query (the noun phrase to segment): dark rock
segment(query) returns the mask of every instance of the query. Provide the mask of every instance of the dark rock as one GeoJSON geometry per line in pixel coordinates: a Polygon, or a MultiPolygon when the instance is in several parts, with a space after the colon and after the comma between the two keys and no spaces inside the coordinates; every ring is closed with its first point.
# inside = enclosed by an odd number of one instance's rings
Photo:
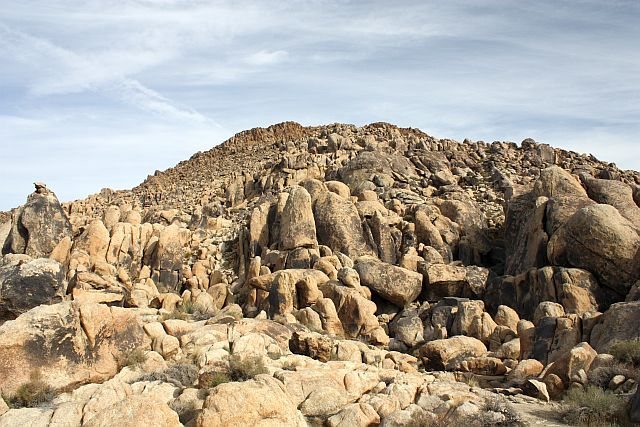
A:
{"type": "Polygon", "coordinates": [[[65,292],[64,285],[65,271],[61,264],[53,260],[41,258],[32,260],[16,258],[9,255],[4,260],[5,264],[0,267],[0,321],[14,319],[32,308],[42,304],[50,304],[61,301],[65,292]]]}
{"type": "Polygon", "coordinates": [[[35,192],[28,196],[26,203],[12,214],[12,227],[2,249],[3,254],[13,253],[20,254],[25,254],[35,258],[49,256],[55,247],[63,238],[72,234],[71,225],[55,194],[39,183],[35,192]]]}

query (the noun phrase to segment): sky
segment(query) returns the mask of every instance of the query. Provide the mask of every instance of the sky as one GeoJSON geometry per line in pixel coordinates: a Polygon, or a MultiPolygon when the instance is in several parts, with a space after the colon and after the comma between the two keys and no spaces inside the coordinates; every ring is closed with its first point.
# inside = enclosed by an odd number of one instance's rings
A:
{"type": "Polygon", "coordinates": [[[519,142],[528,137],[554,146],[593,154],[624,169],[640,169],[640,4],[634,0],[539,0],[535,1],[493,0],[350,1],[346,0],[0,0],[0,211],[23,204],[35,181],[45,181],[63,202],[83,198],[104,188],[130,189],[158,170],[164,170],[200,151],[207,150],[241,130],[292,120],[309,126],[339,122],[360,125],[380,121],[418,128],[440,138],[519,142]]]}

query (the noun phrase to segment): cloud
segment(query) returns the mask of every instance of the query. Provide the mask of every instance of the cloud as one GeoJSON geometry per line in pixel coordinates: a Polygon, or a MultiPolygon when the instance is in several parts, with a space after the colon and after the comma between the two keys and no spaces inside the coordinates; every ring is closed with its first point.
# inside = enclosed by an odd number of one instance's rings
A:
{"type": "Polygon", "coordinates": [[[50,42],[10,28],[5,25],[0,25],[0,41],[4,51],[9,54],[14,53],[14,59],[31,67],[47,66],[47,73],[35,76],[29,91],[33,96],[60,95],[89,91],[94,91],[113,97],[140,109],[177,119],[215,123],[193,109],[179,106],[157,92],[144,86],[139,81],[123,76],[120,71],[108,66],[109,62],[81,56],[70,50],[57,46],[50,42]]]}
{"type": "Polygon", "coordinates": [[[272,51],[264,50],[260,51],[252,54],[245,58],[244,62],[250,65],[254,65],[259,66],[276,64],[282,62],[286,60],[288,56],[288,52],[281,50],[272,51]]]}
{"type": "MultiPolygon", "coordinates": [[[[243,0],[23,0],[0,10],[0,144],[11,143],[0,156],[9,156],[16,169],[10,176],[0,168],[0,182],[13,188],[16,181],[32,182],[33,166],[21,158],[20,151],[38,153],[55,146],[63,167],[58,172],[65,185],[78,188],[66,159],[103,158],[106,165],[118,159],[99,146],[122,147],[121,141],[137,150],[130,166],[115,176],[96,166],[93,186],[129,185],[147,173],[189,157],[192,150],[210,148],[235,131],[291,119],[310,124],[350,122],[360,125],[381,120],[423,129],[440,137],[519,141],[527,137],[578,151],[588,151],[626,168],[640,168],[635,142],[640,134],[640,56],[638,52],[640,2],[615,0],[605,4],[596,0],[517,2],[506,0],[452,1],[420,0],[385,1],[319,0],[266,1],[243,0]]],[[[9,205],[0,191],[0,209],[9,205]]]]}

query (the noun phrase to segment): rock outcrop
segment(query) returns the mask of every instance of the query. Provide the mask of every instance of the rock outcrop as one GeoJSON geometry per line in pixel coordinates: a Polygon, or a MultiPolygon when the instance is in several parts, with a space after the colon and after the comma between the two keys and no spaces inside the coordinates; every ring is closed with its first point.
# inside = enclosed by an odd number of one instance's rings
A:
{"type": "Polygon", "coordinates": [[[631,417],[637,416],[637,379],[613,362],[616,345],[640,339],[637,329],[640,299],[640,174],[591,157],[526,140],[519,145],[507,142],[458,142],[383,123],[308,127],[289,122],[245,132],[164,172],[157,172],[132,190],[104,190],[83,200],[62,204],[40,183],[25,205],[0,216],[0,382],[0,425],[129,425],[144,420],[155,425],[265,425],[361,426],[507,424],[515,420],[506,402],[516,405],[526,421],[543,425],[559,411],[556,402],[567,391],[598,383],[625,399],[633,396],[631,417]],[[37,387],[43,392],[44,406],[19,400],[22,391],[37,387]]]}

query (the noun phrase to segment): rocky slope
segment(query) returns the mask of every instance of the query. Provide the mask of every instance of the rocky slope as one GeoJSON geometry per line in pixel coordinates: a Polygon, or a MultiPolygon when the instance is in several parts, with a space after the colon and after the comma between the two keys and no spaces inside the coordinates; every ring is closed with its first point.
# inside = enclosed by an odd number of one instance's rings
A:
{"type": "MultiPolygon", "coordinates": [[[[640,339],[640,174],[582,155],[526,140],[520,144],[441,140],[419,131],[378,122],[361,128],[349,125],[305,127],[291,122],[247,131],[164,172],[157,172],[131,191],[104,190],[84,200],[61,204],[42,183],[20,208],[0,216],[0,323],[0,390],[12,408],[0,400],[0,425],[134,425],[142,418],[154,425],[439,425],[507,425],[521,422],[553,426],[557,400],[568,390],[586,387],[599,367],[613,374],[606,387],[629,398],[638,389],[634,375],[611,368],[611,350],[617,343],[640,339]],[[39,406],[19,409],[16,398],[35,384],[53,396],[39,406]]],[[[640,408],[631,407],[632,418],[640,415],[640,408]]]]}

